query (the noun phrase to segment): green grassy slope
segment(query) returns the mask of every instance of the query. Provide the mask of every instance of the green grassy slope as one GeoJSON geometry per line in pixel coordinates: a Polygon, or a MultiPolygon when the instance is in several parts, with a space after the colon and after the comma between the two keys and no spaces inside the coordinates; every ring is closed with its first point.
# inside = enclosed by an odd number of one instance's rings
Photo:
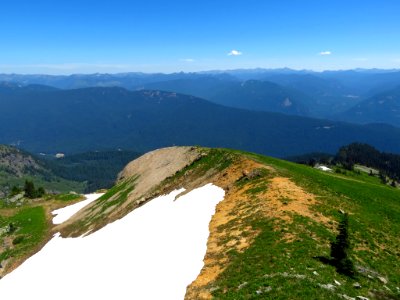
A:
{"type": "MultiPolygon", "coordinates": [[[[340,299],[361,296],[371,299],[400,299],[400,189],[381,184],[379,178],[369,176],[362,172],[350,172],[346,174],[328,173],[310,167],[251,153],[222,149],[198,148],[202,155],[193,162],[151,189],[152,197],[184,186],[188,190],[212,182],[224,188],[227,195],[217,208],[215,218],[219,213],[219,223],[210,223],[210,241],[216,242],[217,252],[208,252],[205,259],[205,268],[210,266],[210,258],[214,259],[213,263],[220,268],[217,275],[204,286],[189,287],[186,299],[204,299],[200,295],[208,295],[216,299],[340,299]],[[351,257],[358,270],[356,277],[352,278],[339,274],[334,266],[329,263],[330,245],[337,233],[337,225],[342,215],[342,210],[349,214],[351,242],[352,246],[351,257]],[[227,209],[225,216],[223,209],[227,209]]],[[[123,180],[97,201],[95,208],[104,213],[109,207],[108,199],[115,199],[110,205],[122,205],[136,184],[137,176],[123,180]]],[[[23,208],[11,214],[5,209],[0,209],[0,227],[6,227],[10,220],[23,212],[23,208]]],[[[42,232],[39,225],[35,234],[42,232]]],[[[103,221],[93,218],[91,222],[103,221]]],[[[106,217],[105,221],[114,221],[106,217]]]]}
{"type": "MultiPolygon", "coordinates": [[[[319,203],[312,208],[332,220],[332,226],[327,226],[306,217],[294,214],[292,223],[279,220],[276,227],[276,220],[257,213],[251,218],[246,219],[246,224],[261,232],[245,252],[230,251],[230,264],[212,285],[213,296],[218,299],[340,299],[343,294],[351,297],[362,296],[381,299],[398,299],[400,295],[400,190],[380,184],[378,179],[362,174],[350,173],[346,175],[327,173],[305,166],[262,156],[246,153],[245,155],[276,169],[277,175],[289,178],[308,192],[316,195],[319,203]],[[318,257],[329,257],[330,243],[335,237],[336,222],[340,219],[339,208],[350,214],[351,241],[353,246],[352,257],[359,271],[355,279],[338,274],[333,266],[322,262],[318,257]],[[286,233],[290,233],[294,238],[289,242],[283,238],[286,233]],[[354,288],[355,283],[360,283],[361,288],[354,288]]],[[[259,197],[256,192],[253,197],[259,197]]]]}
{"type": "Polygon", "coordinates": [[[13,203],[6,205],[4,202],[0,207],[0,278],[12,270],[20,264],[27,258],[35,253],[42,248],[52,235],[52,221],[53,216],[50,212],[56,209],[74,203],[83,199],[82,195],[76,194],[60,194],[58,195],[47,195],[43,198],[32,200],[27,199],[21,203],[21,206],[17,206],[13,203]]]}
{"type": "Polygon", "coordinates": [[[28,207],[18,210],[12,215],[8,217],[0,216],[0,228],[4,228],[8,230],[0,236],[3,243],[8,239],[11,243],[5,247],[4,251],[0,255],[0,261],[11,258],[18,258],[28,253],[44,240],[48,228],[46,220],[45,209],[41,206],[37,206],[35,207],[28,207]]]}

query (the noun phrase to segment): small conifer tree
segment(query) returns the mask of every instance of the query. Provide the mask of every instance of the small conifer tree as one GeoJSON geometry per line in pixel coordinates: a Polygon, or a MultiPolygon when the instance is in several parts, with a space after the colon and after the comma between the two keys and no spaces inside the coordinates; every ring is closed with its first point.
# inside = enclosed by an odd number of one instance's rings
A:
{"type": "Polygon", "coordinates": [[[33,182],[26,179],[24,187],[25,197],[32,199],[42,197],[46,193],[44,188],[42,187],[38,187],[40,188],[36,189],[33,182]]]}
{"type": "Polygon", "coordinates": [[[30,198],[32,199],[36,197],[36,193],[34,183],[32,181],[26,180],[25,183],[24,187],[25,197],[30,198]]]}
{"type": "Polygon", "coordinates": [[[338,228],[339,232],[334,242],[331,242],[331,257],[335,266],[336,266],[338,272],[351,277],[355,277],[355,268],[353,262],[351,261],[349,253],[351,248],[349,232],[349,228],[348,215],[346,212],[339,224],[338,228]]]}
{"type": "Polygon", "coordinates": [[[44,188],[43,187],[39,187],[36,192],[36,197],[41,197],[45,195],[45,193],[46,193],[44,188]]]}

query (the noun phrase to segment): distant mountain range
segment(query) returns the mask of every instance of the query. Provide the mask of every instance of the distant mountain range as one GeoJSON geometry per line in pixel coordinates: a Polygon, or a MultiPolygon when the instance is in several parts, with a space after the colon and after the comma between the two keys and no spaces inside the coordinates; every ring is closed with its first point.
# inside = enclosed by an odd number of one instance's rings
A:
{"type": "Polygon", "coordinates": [[[388,93],[400,86],[400,70],[361,69],[342,71],[334,71],[316,72],[304,70],[300,71],[285,69],[253,69],[251,70],[241,70],[215,71],[192,73],[152,74],[136,73],[75,75],[65,76],[0,74],[1,90],[3,85],[20,87],[33,85],[42,85],[62,89],[72,89],[92,87],[121,87],[130,90],[153,89],[186,94],[202,98],[218,104],[233,107],[259,111],[279,112],[292,115],[306,116],[361,123],[382,122],[398,126],[398,122],[389,116],[396,108],[387,103],[388,118],[384,112],[379,113],[385,118],[378,118],[365,112],[358,106],[364,101],[377,97],[383,93],[388,93]],[[359,115],[351,119],[356,109],[359,115]]]}
{"type": "Polygon", "coordinates": [[[289,89],[271,82],[255,80],[248,80],[243,82],[235,80],[229,80],[212,77],[201,77],[203,78],[181,79],[152,83],[144,85],[143,88],[147,89],[168,91],[186,94],[206,99],[215,103],[227,106],[258,111],[262,111],[279,112],[288,114],[305,116],[309,114],[308,104],[309,100],[307,96],[298,91],[289,89]]]}
{"type": "Polygon", "coordinates": [[[378,94],[367,99],[359,103],[341,115],[341,119],[348,121],[360,123],[376,122],[383,123],[388,123],[400,127],[400,86],[395,89],[378,94]]]}
{"type": "Polygon", "coordinates": [[[234,148],[282,157],[310,152],[322,152],[335,153],[340,146],[354,142],[361,142],[370,144],[381,150],[400,153],[400,129],[385,125],[359,125],[267,112],[252,111],[221,106],[193,96],[151,90],[131,91],[121,88],[89,88],[69,90],[59,90],[43,86],[6,87],[4,84],[0,90],[0,110],[5,113],[0,120],[0,143],[13,144],[33,152],[54,153],[58,152],[73,153],[96,150],[121,149],[134,149],[141,152],[170,145],[197,145],[234,148]]]}

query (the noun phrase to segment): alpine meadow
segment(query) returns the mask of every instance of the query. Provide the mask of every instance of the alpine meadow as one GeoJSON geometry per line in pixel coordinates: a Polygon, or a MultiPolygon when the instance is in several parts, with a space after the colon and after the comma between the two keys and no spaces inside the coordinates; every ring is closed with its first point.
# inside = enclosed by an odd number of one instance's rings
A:
{"type": "Polygon", "coordinates": [[[9,300],[33,299],[202,300],[299,299],[400,300],[400,38],[400,4],[397,0],[297,1],[182,1],[72,0],[65,2],[23,0],[3,3],[0,24],[0,206],[0,297],[9,300]]]}

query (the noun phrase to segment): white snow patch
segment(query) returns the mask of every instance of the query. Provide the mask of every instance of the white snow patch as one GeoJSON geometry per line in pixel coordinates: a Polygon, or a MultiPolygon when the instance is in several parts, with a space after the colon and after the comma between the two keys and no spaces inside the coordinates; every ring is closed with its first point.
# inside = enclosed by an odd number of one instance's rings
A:
{"type": "Polygon", "coordinates": [[[17,269],[0,280],[1,297],[8,300],[17,299],[111,299],[138,299],[143,300],[152,299],[175,300],[184,298],[186,288],[197,276],[203,266],[203,259],[206,252],[209,233],[208,226],[216,206],[224,197],[224,190],[209,183],[175,200],[175,196],[182,192],[182,190],[175,191],[167,195],[156,198],[117,221],[88,236],[76,238],[61,238],[58,234],[39,252],[30,258],[17,269]]]}
{"type": "Polygon", "coordinates": [[[320,166],[316,166],[315,168],[320,170],[328,172],[332,172],[333,170],[330,168],[323,165],[318,165],[320,166]]]}
{"type": "Polygon", "coordinates": [[[104,194],[105,193],[95,193],[91,194],[87,194],[85,195],[86,199],[78,203],[59,209],[53,211],[51,214],[56,215],[53,219],[53,224],[60,224],[64,222],[84,207],[90,203],[96,200],[104,194]]]}

